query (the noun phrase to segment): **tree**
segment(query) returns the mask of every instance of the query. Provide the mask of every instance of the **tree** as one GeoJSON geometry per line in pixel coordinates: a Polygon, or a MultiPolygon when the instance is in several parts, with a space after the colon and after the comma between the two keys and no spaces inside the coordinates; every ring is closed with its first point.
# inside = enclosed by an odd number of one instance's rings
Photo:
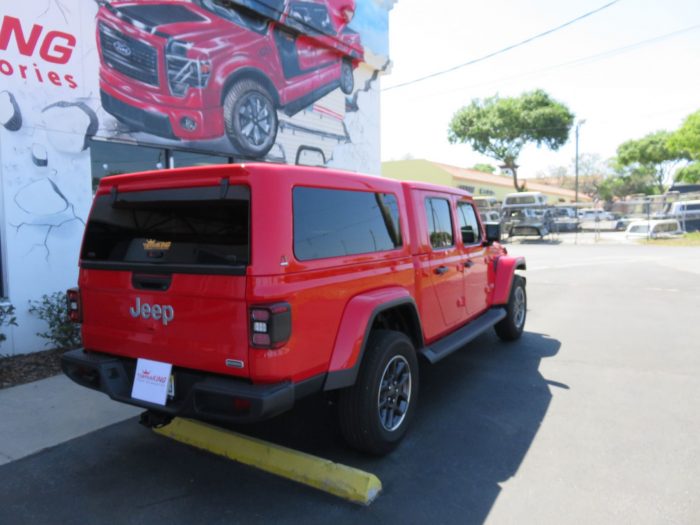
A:
{"type": "Polygon", "coordinates": [[[539,147],[543,145],[553,150],[557,150],[567,142],[575,117],[565,105],[554,100],[544,90],[536,90],[517,97],[501,98],[497,96],[484,99],[474,99],[469,105],[462,108],[453,117],[448,128],[448,140],[452,143],[468,143],[475,151],[502,162],[506,170],[512,173],[515,190],[522,191],[525,187],[518,184],[517,173],[517,160],[524,146],[529,143],[534,143],[539,147]]]}
{"type": "Polygon", "coordinates": [[[616,161],[619,166],[634,171],[641,169],[646,173],[652,173],[656,187],[660,194],[664,192],[666,182],[670,180],[672,173],[679,161],[689,158],[687,153],[671,145],[669,141],[673,134],[666,131],[657,131],[637,140],[630,140],[620,145],[617,150],[617,157],[616,161]]]}
{"type": "Polygon", "coordinates": [[[493,165],[488,164],[484,163],[476,163],[471,169],[482,172],[491,174],[495,173],[496,169],[493,165]]]}
{"type": "Polygon", "coordinates": [[[602,199],[609,202],[616,198],[622,198],[636,194],[652,195],[658,191],[655,181],[655,174],[653,170],[644,167],[626,168],[622,166],[618,166],[616,175],[605,178],[596,187],[598,196],[602,199]]]}
{"type": "Polygon", "coordinates": [[[669,139],[669,147],[673,149],[677,154],[687,156],[694,160],[700,160],[700,110],[687,117],[683,124],[669,139]]]}
{"type": "Polygon", "coordinates": [[[700,183],[700,162],[694,162],[690,164],[681,168],[676,172],[675,177],[675,182],[690,183],[700,183]]]}

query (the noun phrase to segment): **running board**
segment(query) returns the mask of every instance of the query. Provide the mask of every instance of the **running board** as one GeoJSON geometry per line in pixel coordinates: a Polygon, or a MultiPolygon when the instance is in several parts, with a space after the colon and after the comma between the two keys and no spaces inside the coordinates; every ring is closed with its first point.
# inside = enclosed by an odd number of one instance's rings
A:
{"type": "Polygon", "coordinates": [[[420,349],[419,353],[425,357],[431,363],[435,363],[446,357],[464,346],[468,343],[506,317],[506,309],[503,307],[495,307],[490,309],[480,316],[448,336],[427,347],[420,349]]]}

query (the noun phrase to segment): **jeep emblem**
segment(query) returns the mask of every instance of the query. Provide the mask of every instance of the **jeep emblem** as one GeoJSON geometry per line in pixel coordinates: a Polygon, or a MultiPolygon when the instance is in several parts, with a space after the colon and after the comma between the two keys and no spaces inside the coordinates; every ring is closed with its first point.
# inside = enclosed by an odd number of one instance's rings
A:
{"type": "Polygon", "coordinates": [[[149,319],[160,320],[165,327],[174,319],[174,308],[170,305],[160,305],[156,304],[152,305],[148,303],[141,303],[140,297],[136,297],[136,304],[128,309],[131,317],[136,318],[140,317],[145,320],[149,319]]]}
{"type": "Polygon", "coordinates": [[[130,46],[125,42],[121,40],[115,40],[112,45],[115,50],[121,55],[125,57],[130,57],[132,54],[132,50],[130,46]]]}

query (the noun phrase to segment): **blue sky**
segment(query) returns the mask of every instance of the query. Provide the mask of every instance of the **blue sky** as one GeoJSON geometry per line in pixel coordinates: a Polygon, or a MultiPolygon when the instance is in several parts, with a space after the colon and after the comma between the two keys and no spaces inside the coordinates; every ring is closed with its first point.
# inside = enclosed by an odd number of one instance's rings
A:
{"type": "MultiPolygon", "coordinates": [[[[676,129],[687,115],[700,108],[700,2],[696,0],[620,0],[617,4],[556,33],[476,65],[423,82],[382,93],[382,160],[398,160],[408,155],[466,167],[478,162],[494,162],[473,152],[467,145],[448,145],[447,126],[454,112],[474,99],[495,95],[514,96],[539,87],[566,105],[584,122],[580,134],[580,151],[610,158],[620,143],[660,129],[676,129]],[[659,37],[656,41],[641,45],[635,44],[659,37]],[[685,30],[673,37],[664,35],[685,30]]],[[[559,25],[609,2],[605,0],[550,0],[470,2],[459,0],[399,0],[390,14],[390,55],[395,67],[382,81],[382,89],[479,57],[559,25]]],[[[557,153],[528,146],[520,158],[521,174],[528,177],[551,166],[569,166],[574,156],[573,132],[570,142],[557,153]]]]}

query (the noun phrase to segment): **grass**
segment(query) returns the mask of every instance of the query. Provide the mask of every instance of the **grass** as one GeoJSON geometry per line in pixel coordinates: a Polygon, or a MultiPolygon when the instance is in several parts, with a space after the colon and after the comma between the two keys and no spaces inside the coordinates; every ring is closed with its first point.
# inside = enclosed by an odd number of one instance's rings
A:
{"type": "Polygon", "coordinates": [[[695,247],[700,247],[700,232],[685,233],[682,237],[667,239],[644,240],[642,242],[649,245],[662,246],[672,246],[695,247]]]}

